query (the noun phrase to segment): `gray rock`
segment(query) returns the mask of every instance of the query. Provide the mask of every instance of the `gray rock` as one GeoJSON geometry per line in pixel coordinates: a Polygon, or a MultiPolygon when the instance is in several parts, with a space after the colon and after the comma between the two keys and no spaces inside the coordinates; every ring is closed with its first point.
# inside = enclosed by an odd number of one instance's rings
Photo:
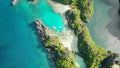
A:
{"type": "Polygon", "coordinates": [[[35,22],[36,26],[38,31],[37,31],[39,35],[43,38],[45,38],[47,34],[46,29],[46,28],[39,19],[36,19],[35,22]]]}

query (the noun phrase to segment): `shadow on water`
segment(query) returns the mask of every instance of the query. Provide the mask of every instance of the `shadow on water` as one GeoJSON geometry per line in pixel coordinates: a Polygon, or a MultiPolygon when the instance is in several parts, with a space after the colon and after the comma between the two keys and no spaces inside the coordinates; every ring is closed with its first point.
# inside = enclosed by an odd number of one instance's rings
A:
{"type": "Polygon", "coordinates": [[[41,48],[43,52],[47,52],[43,49],[45,48],[42,43],[40,39],[40,37],[37,33],[37,29],[36,26],[34,22],[33,21],[30,25],[29,23],[29,26],[34,32],[37,37],[37,42],[39,42],[39,45],[38,43],[37,48],[40,49],[41,48]]]}
{"type": "Polygon", "coordinates": [[[119,0],[101,0],[102,2],[108,5],[112,6],[108,13],[109,16],[111,20],[106,26],[107,29],[109,33],[120,40],[120,17],[118,12],[119,10],[119,0]]]}
{"type": "Polygon", "coordinates": [[[37,30],[36,25],[33,21],[30,25],[29,23],[29,26],[34,32],[37,37],[37,42],[39,42],[37,46],[37,48],[41,50],[42,52],[47,54],[46,57],[48,59],[50,68],[53,68],[52,64],[51,64],[49,59],[48,58],[48,52],[46,51],[44,46],[41,40],[40,41],[40,37],[37,33],[37,30]]]}

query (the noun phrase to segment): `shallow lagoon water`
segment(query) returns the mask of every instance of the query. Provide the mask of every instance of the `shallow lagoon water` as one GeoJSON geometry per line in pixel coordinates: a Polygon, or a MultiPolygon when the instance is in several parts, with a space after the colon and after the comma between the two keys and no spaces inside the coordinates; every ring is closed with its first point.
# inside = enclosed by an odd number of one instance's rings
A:
{"type": "Polygon", "coordinates": [[[16,11],[21,12],[20,10],[24,11],[21,13],[24,14],[29,18],[31,17],[30,21],[31,19],[31,21],[37,19],[38,18],[47,26],[51,29],[53,29],[59,32],[63,31],[65,27],[63,23],[63,20],[60,14],[59,13],[55,13],[54,9],[51,7],[47,1],[48,0],[40,0],[38,3],[34,4],[30,3],[32,2],[27,2],[26,0],[22,0],[17,4],[16,9],[16,11]]]}

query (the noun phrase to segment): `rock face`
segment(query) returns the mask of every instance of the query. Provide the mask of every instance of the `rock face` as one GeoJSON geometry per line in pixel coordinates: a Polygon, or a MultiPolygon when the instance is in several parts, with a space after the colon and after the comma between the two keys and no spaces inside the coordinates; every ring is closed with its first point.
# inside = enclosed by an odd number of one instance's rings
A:
{"type": "Polygon", "coordinates": [[[14,6],[17,4],[18,0],[13,0],[12,3],[13,7],[14,6]]]}
{"type": "Polygon", "coordinates": [[[35,22],[37,29],[38,34],[42,37],[46,37],[47,34],[46,29],[46,28],[38,18],[36,21],[35,19],[35,22]]]}

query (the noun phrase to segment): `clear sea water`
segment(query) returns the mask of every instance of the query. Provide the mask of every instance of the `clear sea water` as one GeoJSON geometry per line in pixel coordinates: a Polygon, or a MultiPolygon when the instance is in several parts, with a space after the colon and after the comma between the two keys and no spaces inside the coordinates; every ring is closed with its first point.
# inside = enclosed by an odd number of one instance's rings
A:
{"type": "Polygon", "coordinates": [[[39,18],[43,21],[45,25],[49,27],[52,30],[54,25],[57,31],[62,31],[64,28],[64,24],[62,22],[62,18],[59,14],[55,13],[48,3],[44,0],[40,0],[41,2],[36,5],[32,5],[31,3],[27,3],[26,1],[22,0],[15,6],[11,6],[11,1],[13,0],[0,0],[0,68],[50,68],[50,64],[46,56],[46,53],[43,48],[41,44],[38,50],[37,46],[40,44],[37,37],[36,36],[33,29],[30,26],[34,19],[39,18]]]}

